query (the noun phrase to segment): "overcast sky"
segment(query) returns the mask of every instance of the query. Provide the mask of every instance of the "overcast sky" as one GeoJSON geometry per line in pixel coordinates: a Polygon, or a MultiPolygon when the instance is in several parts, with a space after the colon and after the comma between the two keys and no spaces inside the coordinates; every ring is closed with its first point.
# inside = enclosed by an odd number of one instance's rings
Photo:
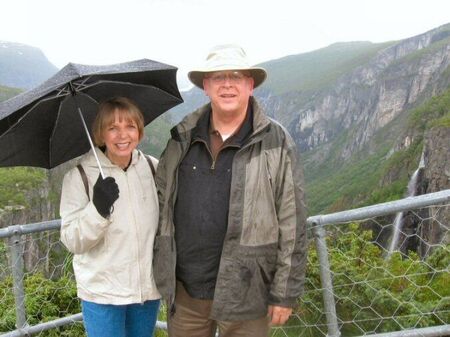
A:
{"type": "Polygon", "coordinates": [[[19,42],[40,48],[51,62],[59,68],[70,62],[90,64],[109,64],[147,58],[177,66],[182,77],[189,70],[202,63],[211,46],[226,43],[238,43],[244,47],[252,63],[258,63],[288,55],[303,53],[324,47],[335,42],[354,41],[381,42],[402,39],[416,35],[450,22],[450,1],[445,0],[220,0],[73,0],[0,0],[0,41],[19,42]]]}

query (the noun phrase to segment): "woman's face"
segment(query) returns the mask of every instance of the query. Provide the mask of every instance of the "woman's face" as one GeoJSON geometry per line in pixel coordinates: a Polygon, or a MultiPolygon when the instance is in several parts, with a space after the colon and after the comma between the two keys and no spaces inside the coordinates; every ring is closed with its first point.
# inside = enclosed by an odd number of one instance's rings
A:
{"type": "Polygon", "coordinates": [[[106,155],[111,161],[113,163],[122,167],[126,167],[130,160],[132,151],[136,148],[139,142],[140,138],[138,127],[136,122],[133,120],[125,118],[116,111],[114,115],[114,120],[108,125],[106,125],[102,132],[102,136],[106,146],[106,155]]]}

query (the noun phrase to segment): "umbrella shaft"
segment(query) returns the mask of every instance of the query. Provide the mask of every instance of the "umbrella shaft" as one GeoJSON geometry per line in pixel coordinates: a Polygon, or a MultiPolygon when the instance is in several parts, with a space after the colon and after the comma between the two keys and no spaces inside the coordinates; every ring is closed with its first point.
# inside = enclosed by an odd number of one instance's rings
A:
{"type": "Polygon", "coordinates": [[[83,126],[87,135],[89,142],[98,165],[102,178],[105,179],[105,176],[103,171],[98,157],[93,143],[88,129],[81,111],[80,107],[77,106],[77,109],[79,113],[80,117],[82,121],[83,126]]]}

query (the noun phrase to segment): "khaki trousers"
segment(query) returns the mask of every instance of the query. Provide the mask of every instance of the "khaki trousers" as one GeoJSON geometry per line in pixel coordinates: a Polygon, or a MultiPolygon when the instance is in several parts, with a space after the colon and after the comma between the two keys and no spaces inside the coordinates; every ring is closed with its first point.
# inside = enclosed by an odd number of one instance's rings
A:
{"type": "Polygon", "coordinates": [[[169,337],[214,337],[218,327],[220,337],[269,337],[269,320],[267,316],[259,319],[246,321],[216,321],[209,318],[212,304],[212,300],[202,300],[191,298],[180,282],[177,282],[177,289],[175,299],[175,313],[168,318],[168,333],[169,337]]]}

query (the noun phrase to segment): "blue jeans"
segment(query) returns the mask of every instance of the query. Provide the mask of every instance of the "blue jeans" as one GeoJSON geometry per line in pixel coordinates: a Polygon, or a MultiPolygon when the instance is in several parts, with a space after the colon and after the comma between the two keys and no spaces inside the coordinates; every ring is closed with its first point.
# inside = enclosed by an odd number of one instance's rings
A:
{"type": "Polygon", "coordinates": [[[88,337],[152,337],[155,326],[159,308],[160,300],[150,300],[142,304],[116,305],[110,305],[98,304],[86,301],[82,301],[82,311],[84,324],[88,337]]]}

